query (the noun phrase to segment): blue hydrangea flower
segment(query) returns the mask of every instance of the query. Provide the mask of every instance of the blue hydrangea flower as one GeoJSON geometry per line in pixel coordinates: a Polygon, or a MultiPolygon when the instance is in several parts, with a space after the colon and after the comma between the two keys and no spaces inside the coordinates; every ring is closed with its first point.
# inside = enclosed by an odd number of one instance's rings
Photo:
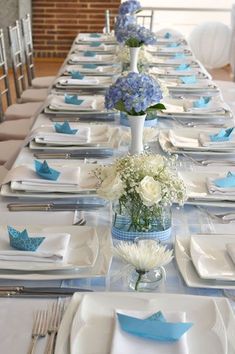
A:
{"type": "Polygon", "coordinates": [[[119,43],[124,43],[129,46],[136,47],[143,45],[156,44],[157,40],[155,34],[146,28],[142,26],[135,24],[130,24],[125,27],[121,27],[116,33],[116,38],[119,43]]]}
{"type": "Polygon", "coordinates": [[[116,19],[115,26],[114,31],[115,29],[115,35],[116,35],[118,31],[126,27],[131,24],[136,24],[136,18],[134,16],[128,15],[123,15],[125,16],[118,15],[116,19]]]}
{"type": "Polygon", "coordinates": [[[139,1],[135,0],[130,0],[122,3],[119,8],[119,13],[120,15],[133,14],[141,9],[141,5],[139,1]]]}
{"type": "Polygon", "coordinates": [[[157,82],[154,78],[148,75],[131,72],[126,76],[119,77],[115,83],[107,90],[105,97],[105,106],[107,109],[111,109],[115,108],[121,111],[127,112],[128,114],[135,115],[142,114],[146,113],[147,109],[156,104],[159,103],[162,98],[162,93],[160,87],[157,82]]]}

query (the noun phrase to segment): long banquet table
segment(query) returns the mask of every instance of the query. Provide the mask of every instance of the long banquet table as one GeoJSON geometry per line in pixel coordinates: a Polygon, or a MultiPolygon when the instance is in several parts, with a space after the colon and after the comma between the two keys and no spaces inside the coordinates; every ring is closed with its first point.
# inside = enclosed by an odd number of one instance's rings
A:
{"type": "MultiPolygon", "coordinates": [[[[36,309],[43,308],[54,301],[53,299],[31,298],[0,298],[0,353],[22,354],[27,352],[29,344],[33,319],[33,314],[36,309]]],[[[52,286],[75,287],[105,292],[114,291],[129,291],[127,280],[127,266],[116,259],[113,259],[107,276],[92,277],[88,277],[74,279],[40,280],[40,276],[37,280],[14,280],[7,276],[3,280],[0,272],[0,286],[52,286]]],[[[179,235],[186,238],[195,233],[229,233],[234,234],[233,224],[223,224],[210,217],[203,209],[192,205],[186,205],[182,207],[173,206],[172,210],[172,233],[171,238],[168,243],[169,248],[174,245],[175,236],[179,235]]],[[[16,202],[18,198],[13,198],[1,197],[0,206],[0,216],[1,224],[30,226],[31,225],[56,226],[60,227],[73,224],[74,220],[80,217],[80,213],[75,211],[51,212],[10,212],[7,207],[8,202],[16,202]]],[[[213,289],[189,287],[185,284],[174,259],[170,264],[166,266],[166,280],[154,291],[162,293],[185,294],[215,296],[221,297],[225,294],[222,289],[213,289]]],[[[87,221],[86,225],[93,226],[111,226],[112,212],[110,203],[105,206],[105,207],[97,211],[83,211],[82,215],[87,221]]],[[[206,168],[216,170],[216,166],[201,167],[194,164],[189,160],[179,157],[178,164],[182,169],[194,171],[195,173],[206,168]]],[[[34,158],[32,153],[26,145],[22,150],[14,163],[13,167],[23,163],[32,163],[34,158]]],[[[35,117],[34,129],[44,124],[50,123],[48,118],[43,112],[37,117],[35,117]]],[[[171,126],[177,126],[176,122],[160,120],[158,124],[158,130],[169,128],[171,126]]],[[[161,152],[159,145],[155,142],[150,144],[151,149],[156,152],[161,152]]],[[[43,341],[37,347],[37,353],[43,353],[43,341]]],[[[67,163],[74,164],[74,161],[67,161],[67,163]]],[[[118,124],[117,119],[116,122],[108,124],[118,124]]],[[[62,72],[63,65],[58,75],[62,72]]],[[[80,226],[72,226],[75,228],[80,226]]]]}

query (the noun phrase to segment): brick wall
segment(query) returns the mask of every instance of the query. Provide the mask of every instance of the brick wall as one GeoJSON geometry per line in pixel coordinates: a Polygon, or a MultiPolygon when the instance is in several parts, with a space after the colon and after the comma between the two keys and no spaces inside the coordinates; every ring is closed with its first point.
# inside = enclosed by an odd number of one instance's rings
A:
{"type": "Polygon", "coordinates": [[[34,52],[36,57],[64,57],[68,51],[76,34],[80,32],[99,32],[103,29],[105,21],[105,17],[104,13],[106,9],[109,9],[111,13],[116,14],[118,6],[120,5],[120,0],[47,0],[32,0],[32,18],[33,30],[34,52]]]}

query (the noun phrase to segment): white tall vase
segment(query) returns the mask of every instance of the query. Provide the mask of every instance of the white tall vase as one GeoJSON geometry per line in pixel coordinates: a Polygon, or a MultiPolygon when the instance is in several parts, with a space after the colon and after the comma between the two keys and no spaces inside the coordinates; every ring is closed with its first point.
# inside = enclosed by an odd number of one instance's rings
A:
{"type": "Polygon", "coordinates": [[[130,52],[130,71],[132,72],[139,73],[138,68],[138,57],[140,49],[140,47],[131,47],[129,48],[130,52]]]}
{"type": "Polygon", "coordinates": [[[131,145],[129,151],[129,152],[131,155],[140,154],[142,151],[143,153],[143,134],[144,124],[146,116],[146,114],[144,115],[136,116],[128,115],[128,118],[131,130],[131,145]]]}

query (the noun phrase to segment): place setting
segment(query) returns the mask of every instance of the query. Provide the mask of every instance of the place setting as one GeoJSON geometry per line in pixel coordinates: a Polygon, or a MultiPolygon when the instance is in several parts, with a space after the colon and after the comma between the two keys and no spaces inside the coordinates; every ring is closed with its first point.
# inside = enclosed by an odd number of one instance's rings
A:
{"type": "Polygon", "coordinates": [[[170,153],[175,153],[180,154],[186,157],[189,156],[189,160],[191,155],[198,155],[194,158],[200,160],[204,155],[208,156],[202,159],[204,159],[210,156],[215,157],[225,158],[233,156],[235,147],[234,142],[233,132],[234,128],[212,128],[205,127],[204,130],[197,128],[192,129],[188,128],[178,128],[166,130],[159,133],[159,143],[163,151],[170,153]]]}
{"type": "Polygon", "coordinates": [[[68,58],[68,64],[81,64],[92,63],[105,65],[109,65],[115,63],[117,60],[116,56],[111,54],[100,54],[93,51],[87,51],[89,52],[85,52],[75,53],[76,54],[71,53],[68,58]]]}
{"type": "Polygon", "coordinates": [[[234,342],[232,338],[232,326],[234,322],[233,313],[228,301],[223,298],[217,298],[194,296],[178,294],[118,293],[103,293],[83,294],[76,293],[72,298],[63,319],[58,333],[55,354],[76,354],[80,352],[87,353],[94,351],[98,353],[120,353],[124,350],[130,353],[134,353],[142,347],[145,353],[173,353],[197,353],[207,347],[207,353],[231,353],[234,349],[234,342]],[[92,336],[93,341],[86,340],[92,336]],[[99,312],[94,310],[99,306],[99,312]],[[205,335],[201,337],[202,331],[205,335]],[[226,322],[228,317],[230,321],[226,322]]]}
{"type": "MultiPolygon", "coordinates": [[[[0,233],[0,279],[31,280],[41,281],[46,280],[72,279],[88,277],[100,277],[104,276],[108,273],[112,257],[110,231],[108,227],[72,226],[51,226],[47,227],[34,225],[26,228],[21,225],[7,226],[1,226],[0,233]]],[[[6,293],[7,287],[0,289],[0,297],[6,293]]],[[[30,293],[30,289],[25,289],[23,287],[19,293],[30,293]]],[[[50,290],[42,289],[41,293],[49,294],[50,290]]],[[[18,290],[12,289],[12,296],[18,290]]],[[[56,293],[56,292],[55,288],[50,294],[56,293]]],[[[64,289],[61,293],[67,295],[64,289]]],[[[61,294],[59,289],[57,294],[61,294]]]]}
{"type": "Polygon", "coordinates": [[[112,78],[107,76],[87,76],[83,75],[79,72],[74,72],[76,73],[72,73],[72,76],[62,76],[57,79],[54,84],[56,89],[72,90],[76,90],[81,88],[88,89],[97,89],[102,90],[109,87],[112,84],[113,80],[113,76],[112,78]]]}
{"type": "Polygon", "coordinates": [[[68,199],[83,195],[95,195],[98,181],[95,175],[95,169],[98,167],[94,164],[79,163],[74,166],[65,162],[57,163],[50,162],[50,164],[45,160],[42,162],[38,160],[34,160],[29,164],[21,164],[12,168],[8,173],[2,185],[0,192],[2,196],[27,198],[32,197],[40,199],[46,199],[49,197],[53,199],[68,199]]]}
{"type": "Polygon", "coordinates": [[[89,76],[110,76],[117,75],[121,73],[121,67],[119,64],[105,65],[93,64],[87,63],[89,64],[73,65],[68,65],[64,67],[63,76],[67,75],[70,76],[74,73],[79,72],[82,74],[89,76]]]}
{"type": "Polygon", "coordinates": [[[96,41],[85,44],[77,44],[73,45],[72,49],[71,49],[73,53],[77,53],[91,51],[98,53],[106,54],[113,54],[115,53],[117,49],[117,45],[109,44],[105,44],[104,42],[100,41],[96,41]]]}
{"type": "MultiPolygon", "coordinates": [[[[178,235],[176,236],[175,245],[175,257],[180,272],[184,280],[189,287],[194,287],[218,289],[235,289],[234,274],[235,270],[234,259],[234,245],[235,239],[233,234],[219,233],[206,234],[200,233],[202,234],[193,234],[188,238],[178,235]]],[[[226,230],[225,226],[222,227],[226,230]]]]}
{"type": "Polygon", "coordinates": [[[75,39],[75,43],[77,44],[87,42],[87,43],[94,42],[102,42],[112,44],[114,43],[115,44],[117,43],[115,37],[109,34],[100,33],[96,33],[92,32],[93,33],[79,33],[75,39]]]}

